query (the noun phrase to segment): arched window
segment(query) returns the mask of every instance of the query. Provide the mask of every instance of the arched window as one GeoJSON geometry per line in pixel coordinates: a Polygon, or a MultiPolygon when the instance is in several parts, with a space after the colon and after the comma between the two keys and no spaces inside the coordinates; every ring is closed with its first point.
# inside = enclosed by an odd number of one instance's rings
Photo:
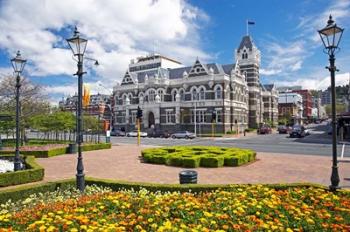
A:
{"type": "Polygon", "coordinates": [[[222,87],[219,85],[218,84],[215,88],[215,99],[221,99],[222,97],[222,87]]]}
{"type": "Polygon", "coordinates": [[[172,93],[172,101],[176,102],[174,101],[176,101],[177,90],[173,90],[172,93]]]}
{"type": "Polygon", "coordinates": [[[148,101],[150,102],[154,102],[155,100],[155,91],[153,90],[149,90],[148,95],[148,101]]]}
{"type": "Polygon", "coordinates": [[[199,99],[201,100],[205,100],[205,91],[204,87],[201,87],[199,93],[199,99]]]}
{"type": "Polygon", "coordinates": [[[122,104],[125,105],[126,103],[126,101],[127,95],[123,95],[122,100],[122,104]]]}
{"type": "Polygon", "coordinates": [[[164,90],[163,89],[159,89],[157,92],[160,98],[160,101],[163,102],[164,98],[164,90]]]}
{"type": "Polygon", "coordinates": [[[197,90],[196,88],[193,88],[192,93],[192,100],[197,100],[198,99],[198,95],[197,90]]]}
{"type": "Polygon", "coordinates": [[[180,96],[180,100],[183,101],[185,101],[185,93],[183,89],[182,88],[179,92],[180,96]]]}

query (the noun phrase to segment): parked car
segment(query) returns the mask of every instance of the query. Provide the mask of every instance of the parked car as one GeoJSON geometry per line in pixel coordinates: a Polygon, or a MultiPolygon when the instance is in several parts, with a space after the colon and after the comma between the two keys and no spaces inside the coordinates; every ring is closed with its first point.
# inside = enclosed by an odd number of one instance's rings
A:
{"type": "Polygon", "coordinates": [[[279,125],[281,126],[278,126],[277,130],[279,133],[280,134],[288,134],[291,129],[289,126],[283,125],[279,125]]]}
{"type": "MultiPolygon", "coordinates": [[[[138,131],[136,130],[129,132],[125,135],[128,137],[137,137],[138,135],[138,131]]],[[[147,133],[145,132],[140,131],[140,137],[147,137],[147,133]]]]}
{"type": "Polygon", "coordinates": [[[155,130],[151,131],[150,131],[146,134],[148,134],[148,137],[159,138],[168,138],[172,135],[167,131],[155,130]]]}
{"type": "Polygon", "coordinates": [[[189,139],[193,139],[197,136],[193,133],[188,131],[179,131],[181,132],[177,132],[171,135],[172,138],[182,138],[189,139]]]}
{"type": "Polygon", "coordinates": [[[272,133],[272,130],[270,126],[268,125],[262,125],[257,131],[258,134],[268,134],[272,133]]]}
{"type": "Polygon", "coordinates": [[[298,138],[305,137],[306,134],[305,127],[301,125],[294,125],[292,128],[291,133],[290,131],[290,136],[291,138],[296,137],[300,137],[298,138]]]}
{"type": "Polygon", "coordinates": [[[116,129],[117,130],[112,130],[110,134],[112,136],[125,136],[126,135],[125,131],[120,130],[116,129]]]}

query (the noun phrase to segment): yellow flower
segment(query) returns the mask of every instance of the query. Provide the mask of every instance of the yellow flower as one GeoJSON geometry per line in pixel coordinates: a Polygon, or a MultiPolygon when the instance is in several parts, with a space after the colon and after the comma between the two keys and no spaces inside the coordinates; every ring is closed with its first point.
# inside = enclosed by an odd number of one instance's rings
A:
{"type": "Polygon", "coordinates": [[[206,217],[211,217],[214,216],[210,213],[205,211],[204,214],[206,217]]]}
{"type": "Polygon", "coordinates": [[[305,220],[310,224],[315,224],[315,223],[312,219],[309,218],[305,220]]]}
{"type": "Polygon", "coordinates": [[[290,228],[288,228],[287,227],[286,232],[292,232],[294,231],[290,228]]]}
{"type": "Polygon", "coordinates": [[[155,220],[152,218],[148,218],[148,222],[151,223],[155,220]]]}

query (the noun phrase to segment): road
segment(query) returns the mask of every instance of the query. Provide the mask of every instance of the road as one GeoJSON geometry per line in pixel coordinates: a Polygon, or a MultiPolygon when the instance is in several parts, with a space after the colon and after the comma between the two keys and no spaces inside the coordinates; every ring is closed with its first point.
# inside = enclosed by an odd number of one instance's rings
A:
{"type": "MultiPolygon", "coordinates": [[[[314,155],[331,156],[332,143],[331,136],[326,133],[326,124],[309,125],[308,128],[311,134],[303,138],[289,138],[289,136],[285,134],[279,134],[275,133],[267,135],[250,135],[246,137],[220,138],[198,138],[191,140],[182,139],[146,138],[141,138],[141,143],[145,145],[164,146],[187,145],[209,145],[227,147],[236,147],[253,149],[259,152],[284,153],[299,154],[314,155]]],[[[114,144],[134,144],[137,142],[136,138],[120,137],[111,137],[111,142],[114,144]]],[[[345,147],[345,154],[350,154],[350,145],[345,147]]],[[[338,155],[340,155],[342,145],[338,145],[338,155]]]]}

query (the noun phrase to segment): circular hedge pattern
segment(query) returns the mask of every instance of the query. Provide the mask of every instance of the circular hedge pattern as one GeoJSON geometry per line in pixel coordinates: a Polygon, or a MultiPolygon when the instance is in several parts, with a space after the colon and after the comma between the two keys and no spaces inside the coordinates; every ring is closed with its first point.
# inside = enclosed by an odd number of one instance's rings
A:
{"type": "Polygon", "coordinates": [[[143,159],[146,163],[163,164],[172,166],[176,166],[188,168],[205,167],[239,166],[244,164],[255,160],[256,156],[256,152],[252,150],[248,149],[232,148],[228,148],[209,146],[174,146],[172,147],[167,147],[146,149],[141,152],[143,159]]]}

